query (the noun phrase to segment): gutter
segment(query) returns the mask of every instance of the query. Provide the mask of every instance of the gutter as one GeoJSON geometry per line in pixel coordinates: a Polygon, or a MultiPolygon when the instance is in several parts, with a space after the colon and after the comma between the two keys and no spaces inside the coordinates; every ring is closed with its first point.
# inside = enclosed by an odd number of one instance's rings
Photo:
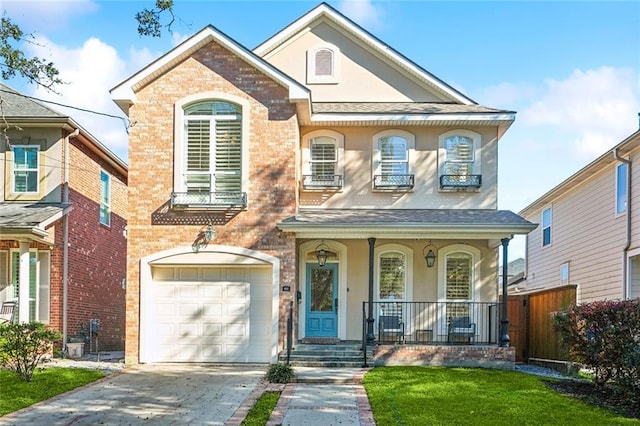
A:
{"type": "Polygon", "coordinates": [[[630,160],[619,156],[618,149],[617,147],[612,150],[613,157],[618,161],[627,165],[627,172],[626,177],[627,181],[626,196],[627,204],[625,212],[626,218],[626,242],[623,251],[623,257],[622,290],[623,300],[627,300],[629,292],[628,289],[628,251],[631,245],[631,190],[632,182],[631,180],[632,164],[630,160]]]}

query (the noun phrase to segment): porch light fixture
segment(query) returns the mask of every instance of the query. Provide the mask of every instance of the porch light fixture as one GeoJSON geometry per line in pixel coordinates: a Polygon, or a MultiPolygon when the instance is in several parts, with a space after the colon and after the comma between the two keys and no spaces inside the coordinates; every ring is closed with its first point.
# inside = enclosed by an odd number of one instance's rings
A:
{"type": "Polygon", "coordinates": [[[319,266],[322,267],[326,265],[327,257],[327,251],[329,248],[327,245],[322,242],[322,243],[317,246],[315,250],[316,257],[318,261],[319,266]]]}
{"type": "Polygon", "coordinates": [[[192,246],[193,251],[197,253],[201,249],[206,246],[212,241],[215,236],[215,230],[210,222],[205,230],[200,232],[197,237],[192,246]]]}
{"type": "Polygon", "coordinates": [[[436,254],[433,249],[437,249],[432,243],[431,239],[428,245],[424,247],[423,251],[423,255],[426,261],[427,267],[431,268],[432,267],[434,266],[436,258],[436,254]]]}

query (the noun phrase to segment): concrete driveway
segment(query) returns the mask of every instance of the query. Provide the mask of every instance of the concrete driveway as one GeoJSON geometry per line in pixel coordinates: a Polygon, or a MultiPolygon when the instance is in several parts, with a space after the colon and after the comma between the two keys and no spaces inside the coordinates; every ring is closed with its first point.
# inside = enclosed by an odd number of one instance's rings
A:
{"type": "Polygon", "coordinates": [[[89,385],[0,418],[0,425],[131,425],[142,424],[165,425],[224,425],[260,381],[266,371],[266,366],[256,365],[231,366],[178,364],[150,364],[137,366],[115,374],[89,385]]]}

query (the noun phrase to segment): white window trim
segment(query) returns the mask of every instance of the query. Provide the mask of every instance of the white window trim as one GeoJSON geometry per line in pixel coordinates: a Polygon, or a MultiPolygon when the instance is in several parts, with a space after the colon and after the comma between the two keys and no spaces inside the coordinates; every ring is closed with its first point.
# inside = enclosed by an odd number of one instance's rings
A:
{"type": "Polygon", "coordinates": [[[385,244],[374,248],[374,281],[375,301],[388,301],[392,299],[379,300],[380,283],[379,272],[380,274],[379,260],[382,255],[388,253],[399,253],[404,255],[406,260],[405,283],[405,298],[393,299],[399,301],[413,301],[413,251],[411,248],[398,244],[385,244]]]}
{"type": "Polygon", "coordinates": [[[327,43],[322,45],[317,46],[311,49],[307,50],[307,68],[306,66],[307,74],[306,76],[307,84],[338,84],[338,77],[340,70],[340,49],[335,45],[327,43]],[[329,50],[332,54],[332,75],[324,75],[320,76],[316,75],[316,53],[321,50],[329,50]]]}
{"type": "Polygon", "coordinates": [[[41,149],[39,145],[14,145],[14,149],[12,153],[11,174],[11,178],[10,193],[13,195],[19,195],[23,194],[30,195],[39,194],[41,189],[40,180],[41,154],[41,149]],[[36,149],[37,153],[37,165],[35,170],[31,169],[17,169],[16,166],[17,163],[15,155],[15,148],[29,148],[36,149]],[[18,171],[36,171],[36,191],[16,191],[16,182],[15,178],[18,171]]]}
{"type": "MultiPolygon", "coordinates": [[[[40,314],[41,306],[44,302],[46,308],[50,309],[51,299],[50,281],[51,265],[51,252],[46,250],[40,250],[33,248],[29,248],[29,254],[33,253],[36,259],[35,270],[35,317],[33,321],[49,324],[50,320],[50,312],[46,313],[47,317],[45,318],[40,314]],[[47,289],[49,300],[42,301],[41,294],[43,289],[47,289]],[[43,265],[42,254],[47,256],[48,265],[43,265]],[[43,271],[47,271],[49,273],[43,276],[43,271]]],[[[7,285],[4,289],[6,300],[19,300],[14,295],[16,288],[11,279],[13,271],[13,263],[12,261],[13,253],[17,253],[20,258],[20,249],[10,249],[7,253],[7,285]]],[[[17,278],[19,281],[19,273],[17,278]]]]}
{"type": "Polygon", "coordinates": [[[541,238],[540,242],[543,249],[552,245],[554,239],[553,234],[553,210],[551,205],[542,209],[540,218],[541,238]],[[549,243],[547,244],[544,243],[544,232],[546,228],[544,224],[544,214],[547,210],[550,212],[549,217],[549,222],[548,227],[550,230],[550,234],[549,243]]]}
{"type": "MultiPolygon", "coordinates": [[[[481,254],[480,250],[475,247],[464,244],[454,244],[443,247],[438,250],[438,302],[479,302],[481,300],[476,300],[478,295],[482,294],[481,287],[481,268],[480,264],[481,254]],[[457,299],[455,300],[446,300],[446,260],[448,256],[456,253],[463,253],[471,256],[472,271],[471,272],[471,286],[470,299],[466,300],[457,299]]],[[[442,304],[441,312],[438,313],[439,318],[438,323],[438,334],[442,335],[446,335],[448,326],[446,310],[443,303],[442,304]]]]}
{"type": "MultiPolygon", "coordinates": [[[[173,188],[174,192],[187,192],[185,179],[183,177],[185,160],[184,107],[193,103],[213,100],[217,100],[229,102],[237,104],[242,108],[242,140],[241,163],[241,191],[246,193],[249,185],[248,176],[249,139],[250,108],[250,104],[248,100],[227,93],[214,91],[209,91],[188,96],[177,101],[174,106],[174,176],[173,188]]],[[[247,199],[247,204],[251,201],[247,199]]]]}
{"type": "Polygon", "coordinates": [[[335,131],[329,130],[317,130],[305,134],[302,139],[303,143],[302,146],[302,175],[311,175],[311,141],[316,138],[325,136],[334,139],[336,146],[336,174],[342,176],[344,181],[344,135],[335,131]]]}
{"type": "MultiPolygon", "coordinates": [[[[623,208],[619,209],[620,200],[618,197],[619,194],[618,191],[620,183],[619,178],[619,172],[621,167],[630,167],[627,163],[622,162],[617,165],[615,169],[615,213],[617,217],[626,213],[628,206],[628,200],[625,201],[623,208]]],[[[627,185],[629,185],[628,178],[628,171],[625,171],[625,180],[627,180],[627,185]]],[[[624,191],[624,195],[625,199],[627,198],[627,188],[625,185],[624,191]]]]}
{"type": "Polygon", "coordinates": [[[105,226],[110,227],[111,223],[111,184],[112,182],[111,175],[104,170],[102,168],[100,171],[100,189],[99,210],[100,208],[99,215],[99,223],[105,226]],[[107,223],[103,222],[100,213],[102,209],[103,204],[102,195],[102,177],[103,173],[108,179],[108,186],[107,190],[108,192],[107,197],[107,201],[105,205],[107,209],[107,223]]]}
{"type": "MultiPolygon", "coordinates": [[[[482,136],[478,133],[469,130],[461,129],[455,129],[439,135],[438,160],[438,176],[437,183],[439,191],[446,192],[457,191],[461,189],[470,190],[470,188],[440,188],[440,178],[444,173],[444,168],[447,161],[446,156],[446,148],[445,143],[448,138],[454,136],[465,136],[471,138],[473,141],[473,160],[471,168],[471,174],[476,175],[482,175],[482,136]]],[[[479,189],[472,188],[479,191],[479,189]]]]}
{"type": "Polygon", "coordinates": [[[414,174],[415,166],[414,168],[415,150],[415,135],[406,131],[397,129],[390,129],[374,134],[372,142],[372,174],[371,178],[373,183],[374,175],[382,175],[381,168],[382,163],[379,139],[390,136],[398,136],[404,138],[407,142],[407,174],[409,175],[414,174]]]}

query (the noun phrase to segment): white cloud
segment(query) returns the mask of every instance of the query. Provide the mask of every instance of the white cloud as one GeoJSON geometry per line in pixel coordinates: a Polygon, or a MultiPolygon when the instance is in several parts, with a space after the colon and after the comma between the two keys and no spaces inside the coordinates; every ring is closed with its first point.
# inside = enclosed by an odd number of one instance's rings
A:
{"type": "Polygon", "coordinates": [[[371,0],[344,0],[338,5],[338,9],[347,16],[354,21],[366,28],[377,28],[381,26],[383,14],[382,9],[379,7],[374,5],[371,0]]]}
{"type": "Polygon", "coordinates": [[[584,71],[576,70],[569,76],[562,80],[549,79],[545,81],[543,92],[536,102],[525,108],[520,115],[521,122],[528,126],[551,126],[563,131],[569,131],[575,135],[570,142],[577,157],[585,161],[594,158],[623,139],[638,128],[637,115],[640,105],[640,96],[637,90],[632,89],[637,86],[638,75],[634,70],[627,68],[601,67],[597,69],[584,71]]]}
{"type": "Polygon", "coordinates": [[[186,35],[175,31],[171,33],[171,43],[172,47],[176,47],[177,46],[189,38],[192,35],[186,35]]]}
{"type": "MultiPolygon", "coordinates": [[[[45,57],[53,61],[60,72],[60,78],[67,83],[57,86],[56,90],[60,95],[52,93],[40,87],[33,86],[33,96],[43,99],[120,117],[126,117],[111,100],[109,90],[129,76],[132,69],[137,70],[140,64],[148,64],[153,56],[146,50],[129,50],[130,59],[126,61],[118,53],[115,48],[96,38],[90,38],[79,47],[73,48],[57,45],[44,38],[38,38],[38,46],[31,46],[31,54],[45,57]]],[[[128,140],[125,126],[121,120],[91,113],[82,112],[75,109],[68,109],[55,105],[50,106],[55,109],[72,117],[106,146],[126,161],[128,140]]]]}
{"type": "Polygon", "coordinates": [[[59,29],[62,27],[67,27],[77,16],[98,11],[99,5],[92,0],[1,0],[0,5],[3,13],[5,10],[7,14],[12,21],[21,25],[22,29],[28,33],[33,32],[38,32],[42,33],[52,29],[59,29]]]}

